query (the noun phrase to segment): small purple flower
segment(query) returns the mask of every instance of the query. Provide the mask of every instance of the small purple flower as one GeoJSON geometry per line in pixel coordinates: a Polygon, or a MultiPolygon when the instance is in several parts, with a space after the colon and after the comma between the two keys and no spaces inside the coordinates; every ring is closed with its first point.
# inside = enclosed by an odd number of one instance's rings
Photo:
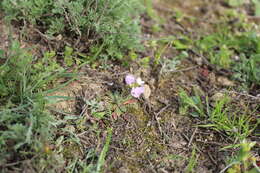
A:
{"type": "Polygon", "coordinates": [[[125,81],[127,85],[130,85],[136,82],[136,79],[133,75],[129,74],[125,77],[125,81]]]}
{"type": "Polygon", "coordinates": [[[141,97],[139,96],[144,93],[144,87],[143,86],[141,87],[136,87],[131,89],[131,95],[136,98],[137,98],[141,97]]]}

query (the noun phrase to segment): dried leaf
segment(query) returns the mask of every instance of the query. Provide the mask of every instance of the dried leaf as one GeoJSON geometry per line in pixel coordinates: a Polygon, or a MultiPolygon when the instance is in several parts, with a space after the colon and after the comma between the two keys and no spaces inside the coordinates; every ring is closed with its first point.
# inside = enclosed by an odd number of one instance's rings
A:
{"type": "Polygon", "coordinates": [[[148,100],[151,94],[151,90],[149,86],[150,85],[144,85],[144,93],[143,94],[145,99],[148,100]]]}
{"type": "Polygon", "coordinates": [[[123,105],[132,104],[137,102],[137,100],[135,99],[131,99],[129,100],[128,100],[124,102],[123,101],[123,105]]]}

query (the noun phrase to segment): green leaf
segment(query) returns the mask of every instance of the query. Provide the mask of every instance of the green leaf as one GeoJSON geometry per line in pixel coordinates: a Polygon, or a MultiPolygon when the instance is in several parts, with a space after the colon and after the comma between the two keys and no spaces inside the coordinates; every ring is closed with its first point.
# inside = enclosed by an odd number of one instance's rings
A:
{"type": "Polygon", "coordinates": [[[92,115],[96,118],[101,119],[106,115],[106,112],[94,112],[92,115]]]}
{"type": "Polygon", "coordinates": [[[228,3],[230,6],[235,7],[242,5],[244,2],[244,0],[229,0],[228,3]]]}
{"type": "Polygon", "coordinates": [[[259,1],[255,2],[255,16],[260,17],[260,1],[258,0],[259,1]]]}
{"type": "Polygon", "coordinates": [[[72,66],[74,63],[73,58],[72,54],[73,56],[73,49],[70,47],[66,46],[65,48],[64,55],[64,61],[67,66],[72,66]]]}
{"type": "Polygon", "coordinates": [[[183,40],[174,40],[173,42],[173,46],[178,50],[184,50],[189,48],[190,47],[189,40],[185,40],[187,39],[183,40]]]}
{"type": "Polygon", "coordinates": [[[3,58],[4,58],[4,50],[0,49],[0,59],[3,58]]]}
{"type": "Polygon", "coordinates": [[[96,171],[96,173],[100,173],[103,166],[105,162],[105,159],[107,151],[108,151],[112,136],[112,132],[113,130],[114,129],[110,128],[108,129],[108,133],[105,144],[102,150],[98,160],[96,171]]]}

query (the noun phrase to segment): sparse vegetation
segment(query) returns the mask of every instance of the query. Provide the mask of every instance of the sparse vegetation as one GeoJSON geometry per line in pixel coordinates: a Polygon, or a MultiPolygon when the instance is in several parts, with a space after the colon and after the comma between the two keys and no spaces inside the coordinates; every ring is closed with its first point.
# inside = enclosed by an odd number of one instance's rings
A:
{"type": "Polygon", "coordinates": [[[199,48],[203,53],[207,53],[209,57],[211,63],[218,65],[221,68],[226,68],[234,71],[234,78],[241,82],[250,87],[254,83],[259,85],[259,70],[260,60],[259,55],[260,51],[259,49],[260,37],[254,32],[243,33],[239,33],[236,35],[231,33],[231,31],[225,32],[220,31],[215,34],[210,35],[203,38],[198,42],[199,48]]]}
{"type": "Polygon", "coordinates": [[[208,97],[205,98],[205,100],[201,99],[201,96],[197,95],[191,97],[187,95],[187,94],[184,90],[180,90],[179,94],[180,96],[180,100],[181,104],[180,109],[181,114],[185,114],[190,111],[191,116],[199,118],[208,120],[208,123],[198,126],[206,128],[211,128],[217,131],[225,132],[228,136],[233,138],[237,141],[242,141],[252,133],[259,124],[259,122],[253,122],[253,116],[255,111],[251,112],[251,114],[249,110],[244,110],[248,112],[244,112],[241,110],[231,111],[234,109],[231,105],[231,99],[223,94],[221,98],[210,103],[208,97]]]}
{"type": "Polygon", "coordinates": [[[119,59],[123,59],[125,53],[129,50],[140,50],[141,46],[140,41],[140,36],[139,15],[142,8],[141,3],[137,0],[128,0],[124,1],[120,0],[102,0],[98,1],[94,0],[78,0],[74,1],[68,0],[61,0],[57,1],[51,0],[31,0],[21,1],[17,0],[13,1],[5,0],[1,2],[0,7],[4,12],[6,21],[12,22],[21,23],[22,31],[29,37],[32,30],[49,41],[56,41],[56,43],[60,40],[66,39],[72,41],[66,41],[71,45],[67,45],[79,49],[80,46],[83,52],[89,51],[90,53],[86,60],[96,61],[92,55],[99,52],[99,58],[119,59]],[[82,47],[84,43],[84,49],[82,47]]]}
{"type": "Polygon", "coordinates": [[[44,91],[48,91],[49,87],[54,80],[62,76],[65,71],[47,58],[50,58],[50,54],[46,52],[46,56],[40,62],[33,64],[34,58],[32,54],[27,50],[21,49],[20,44],[15,40],[10,46],[9,50],[3,52],[1,59],[5,61],[0,67],[1,71],[0,78],[1,78],[0,89],[1,90],[0,101],[1,105],[0,110],[0,141],[1,155],[0,159],[2,167],[0,168],[4,171],[9,168],[8,163],[13,162],[15,167],[17,165],[22,165],[23,161],[32,158],[32,165],[36,167],[40,162],[40,160],[47,157],[45,149],[47,144],[53,140],[54,130],[52,123],[55,119],[45,107],[48,101],[45,97],[44,91]],[[39,67],[44,65],[45,70],[39,67]]]}

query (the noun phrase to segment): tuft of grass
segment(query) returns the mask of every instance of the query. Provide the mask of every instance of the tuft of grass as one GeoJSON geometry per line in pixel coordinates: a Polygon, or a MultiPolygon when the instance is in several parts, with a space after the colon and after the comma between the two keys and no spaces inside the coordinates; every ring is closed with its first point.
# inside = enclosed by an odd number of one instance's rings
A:
{"type": "Polygon", "coordinates": [[[44,92],[48,90],[48,86],[57,78],[62,76],[65,71],[61,68],[57,68],[56,64],[51,63],[51,58],[50,54],[46,54],[44,58],[39,62],[34,62],[35,58],[28,50],[22,49],[17,41],[13,41],[9,50],[3,52],[1,59],[3,63],[0,64],[0,121],[0,155],[1,169],[6,171],[15,167],[16,166],[22,166],[24,161],[31,160],[32,167],[40,171],[41,167],[36,166],[40,161],[49,157],[47,147],[53,138],[53,132],[52,123],[55,119],[46,108],[48,101],[45,96],[44,92]],[[46,67],[44,71],[39,67],[43,65],[46,67]],[[50,63],[45,64],[48,60],[50,63]]]}
{"type": "Polygon", "coordinates": [[[209,100],[207,97],[204,102],[200,95],[196,94],[195,96],[189,96],[185,91],[181,89],[179,93],[181,107],[180,105],[180,111],[183,115],[188,113],[194,117],[207,120],[209,124],[201,125],[199,127],[210,128],[220,132],[225,132],[229,136],[237,140],[241,141],[250,135],[255,129],[259,123],[254,124],[250,123],[253,121],[253,117],[252,117],[246,113],[240,113],[241,110],[237,110],[237,112],[232,112],[233,107],[229,106],[231,101],[229,97],[226,96],[216,101],[215,103],[209,104],[209,100]]]}
{"type": "Polygon", "coordinates": [[[236,112],[231,113],[232,108],[227,106],[230,102],[230,100],[228,97],[224,97],[215,103],[215,105],[209,116],[209,121],[212,122],[208,124],[203,126],[204,127],[210,127],[218,131],[225,131],[226,134],[232,137],[241,141],[250,135],[254,130],[257,126],[258,125],[252,125],[251,120],[252,122],[252,118],[250,115],[244,114],[239,113],[238,111],[236,112]]]}
{"type": "Polygon", "coordinates": [[[105,144],[101,153],[100,154],[97,164],[96,173],[100,173],[104,164],[106,155],[107,151],[108,152],[110,141],[111,143],[112,133],[112,128],[109,128],[108,131],[108,136],[107,136],[105,144]]]}
{"type": "Polygon", "coordinates": [[[196,154],[196,147],[193,147],[191,157],[189,160],[189,162],[187,166],[188,167],[186,167],[184,172],[187,173],[193,173],[196,165],[197,163],[198,156],[196,154]]]}

